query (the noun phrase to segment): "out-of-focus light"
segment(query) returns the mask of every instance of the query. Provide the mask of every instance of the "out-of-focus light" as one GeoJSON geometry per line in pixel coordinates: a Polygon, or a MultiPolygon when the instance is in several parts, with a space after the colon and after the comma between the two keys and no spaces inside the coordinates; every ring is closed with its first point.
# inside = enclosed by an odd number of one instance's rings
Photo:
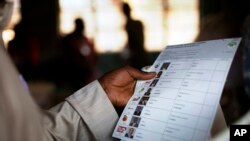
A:
{"type": "Polygon", "coordinates": [[[74,30],[74,19],[81,17],[85,22],[85,33],[88,38],[93,39],[95,47],[95,51],[99,53],[112,52],[121,52],[124,47],[126,43],[126,37],[124,29],[125,20],[121,12],[120,7],[112,0],[70,0],[72,1],[64,0],[59,0],[61,12],[60,10],[60,31],[62,35],[68,34],[74,30]]]}
{"type": "Polygon", "coordinates": [[[198,1],[196,0],[186,0],[180,1],[176,0],[172,0],[170,1],[169,2],[169,7],[167,23],[168,26],[167,31],[168,38],[167,39],[167,43],[168,45],[181,44],[186,43],[193,42],[198,34],[199,30],[199,18],[198,1]]]}
{"type": "Polygon", "coordinates": [[[6,49],[7,47],[7,43],[8,45],[9,41],[13,40],[15,36],[15,32],[13,30],[9,29],[5,30],[3,32],[3,39],[6,49]]]}
{"type": "Polygon", "coordinates": [[[16,24],[21,20],[20,7],[20,0],[13,0],[14,2],[14,6],[12,15],[9,23],[6,28],[7,29],[13,29],[16,24]]]}
{"type": "MultiPolygon", "coordinates": [[[[144,41],[145,49],[150,52],[153,51],[161,51],[168,45],[187,43],[193,42],[199,31],[199,15],[198,0],[165,0],[165,5],[163,5],[163,1],[159,0],[144,0],[146,1],[138,0],[121,0],[130,4],[132,10],[131,13],[134,19],[142,21],[144,28],[144,41]]],[[[86,33],[87,37],[92,38],[95,45],[95,49],[98,53],[113,52],[121,52],[126,46],[127,39],[125,31],[125,19],[118,4],[114,4],[114,0],[70,0],[72,1],[64,0],[60,0],[60,30],[63,35],[70,33],[74,28],[74,18],[81,17],[85,20],[86,28],[86,33]]]]}

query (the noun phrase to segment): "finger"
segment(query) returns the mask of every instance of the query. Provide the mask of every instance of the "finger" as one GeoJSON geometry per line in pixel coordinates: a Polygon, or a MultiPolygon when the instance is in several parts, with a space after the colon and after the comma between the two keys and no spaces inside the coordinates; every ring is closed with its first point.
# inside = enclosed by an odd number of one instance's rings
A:
{"type": "Polygon", "coordinates": [[[132,67],[128,66],[125,67],[126,70],[132,78],[139,80],[146,80],[154,78],[156,75],[156,73],[154,72],[146,72],[140,71],[132,67]]]}

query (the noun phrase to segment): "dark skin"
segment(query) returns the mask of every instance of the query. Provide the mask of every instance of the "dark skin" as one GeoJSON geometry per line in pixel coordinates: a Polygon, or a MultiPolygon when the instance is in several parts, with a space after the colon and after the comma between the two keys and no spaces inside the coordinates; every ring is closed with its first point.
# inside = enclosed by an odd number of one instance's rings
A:
{"type": "Polygon", "coordinates": [[[125,106],[132,95],[135,87],[136,81],[137,80],[148,80],[154,78],[156,75],[157,74],[153,72],[147,73],[149,72],[143,72],[129,66],[124,66],[126,67],[119,68],[108,73],[107,73],[100,78],[99,81],[101,85],[107,94],[108,97],[113,105],[121,107],[121,106],[125,106]]]}

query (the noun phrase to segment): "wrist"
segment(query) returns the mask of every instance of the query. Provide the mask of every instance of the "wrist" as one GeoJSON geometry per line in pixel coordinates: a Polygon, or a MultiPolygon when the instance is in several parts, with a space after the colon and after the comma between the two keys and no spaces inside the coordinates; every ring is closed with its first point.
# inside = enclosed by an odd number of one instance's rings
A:
{"type": "Polygon", "coordinates": [[[107,82],[103,79],[101,78],[99,79],[98,80],[98,81],[103,89],[106,95],[110,101],[114,106],[116,105],[114,101],[113,100],[112,95],[111,95],[107,86],[107,82]]]}

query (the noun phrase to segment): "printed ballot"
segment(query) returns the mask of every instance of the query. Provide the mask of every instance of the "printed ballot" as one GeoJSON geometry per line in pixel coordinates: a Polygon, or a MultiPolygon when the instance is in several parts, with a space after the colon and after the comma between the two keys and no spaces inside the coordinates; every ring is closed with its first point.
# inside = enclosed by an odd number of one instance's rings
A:
{"type": "Polygon", "coordinates": [[[153,80],[141,81],[137,86],[133,95],[126,106],[113,132],[113,137],[115,137],[127,141],[202,141],[208,140],[213,122],[225,82],[233,59],[241,39],[239,38],[233,38],[229,39],[225,39],[199,42],[188,44],[170,46],[163,50],[149,70],[157,72],[157,76],[153,80]]]}

